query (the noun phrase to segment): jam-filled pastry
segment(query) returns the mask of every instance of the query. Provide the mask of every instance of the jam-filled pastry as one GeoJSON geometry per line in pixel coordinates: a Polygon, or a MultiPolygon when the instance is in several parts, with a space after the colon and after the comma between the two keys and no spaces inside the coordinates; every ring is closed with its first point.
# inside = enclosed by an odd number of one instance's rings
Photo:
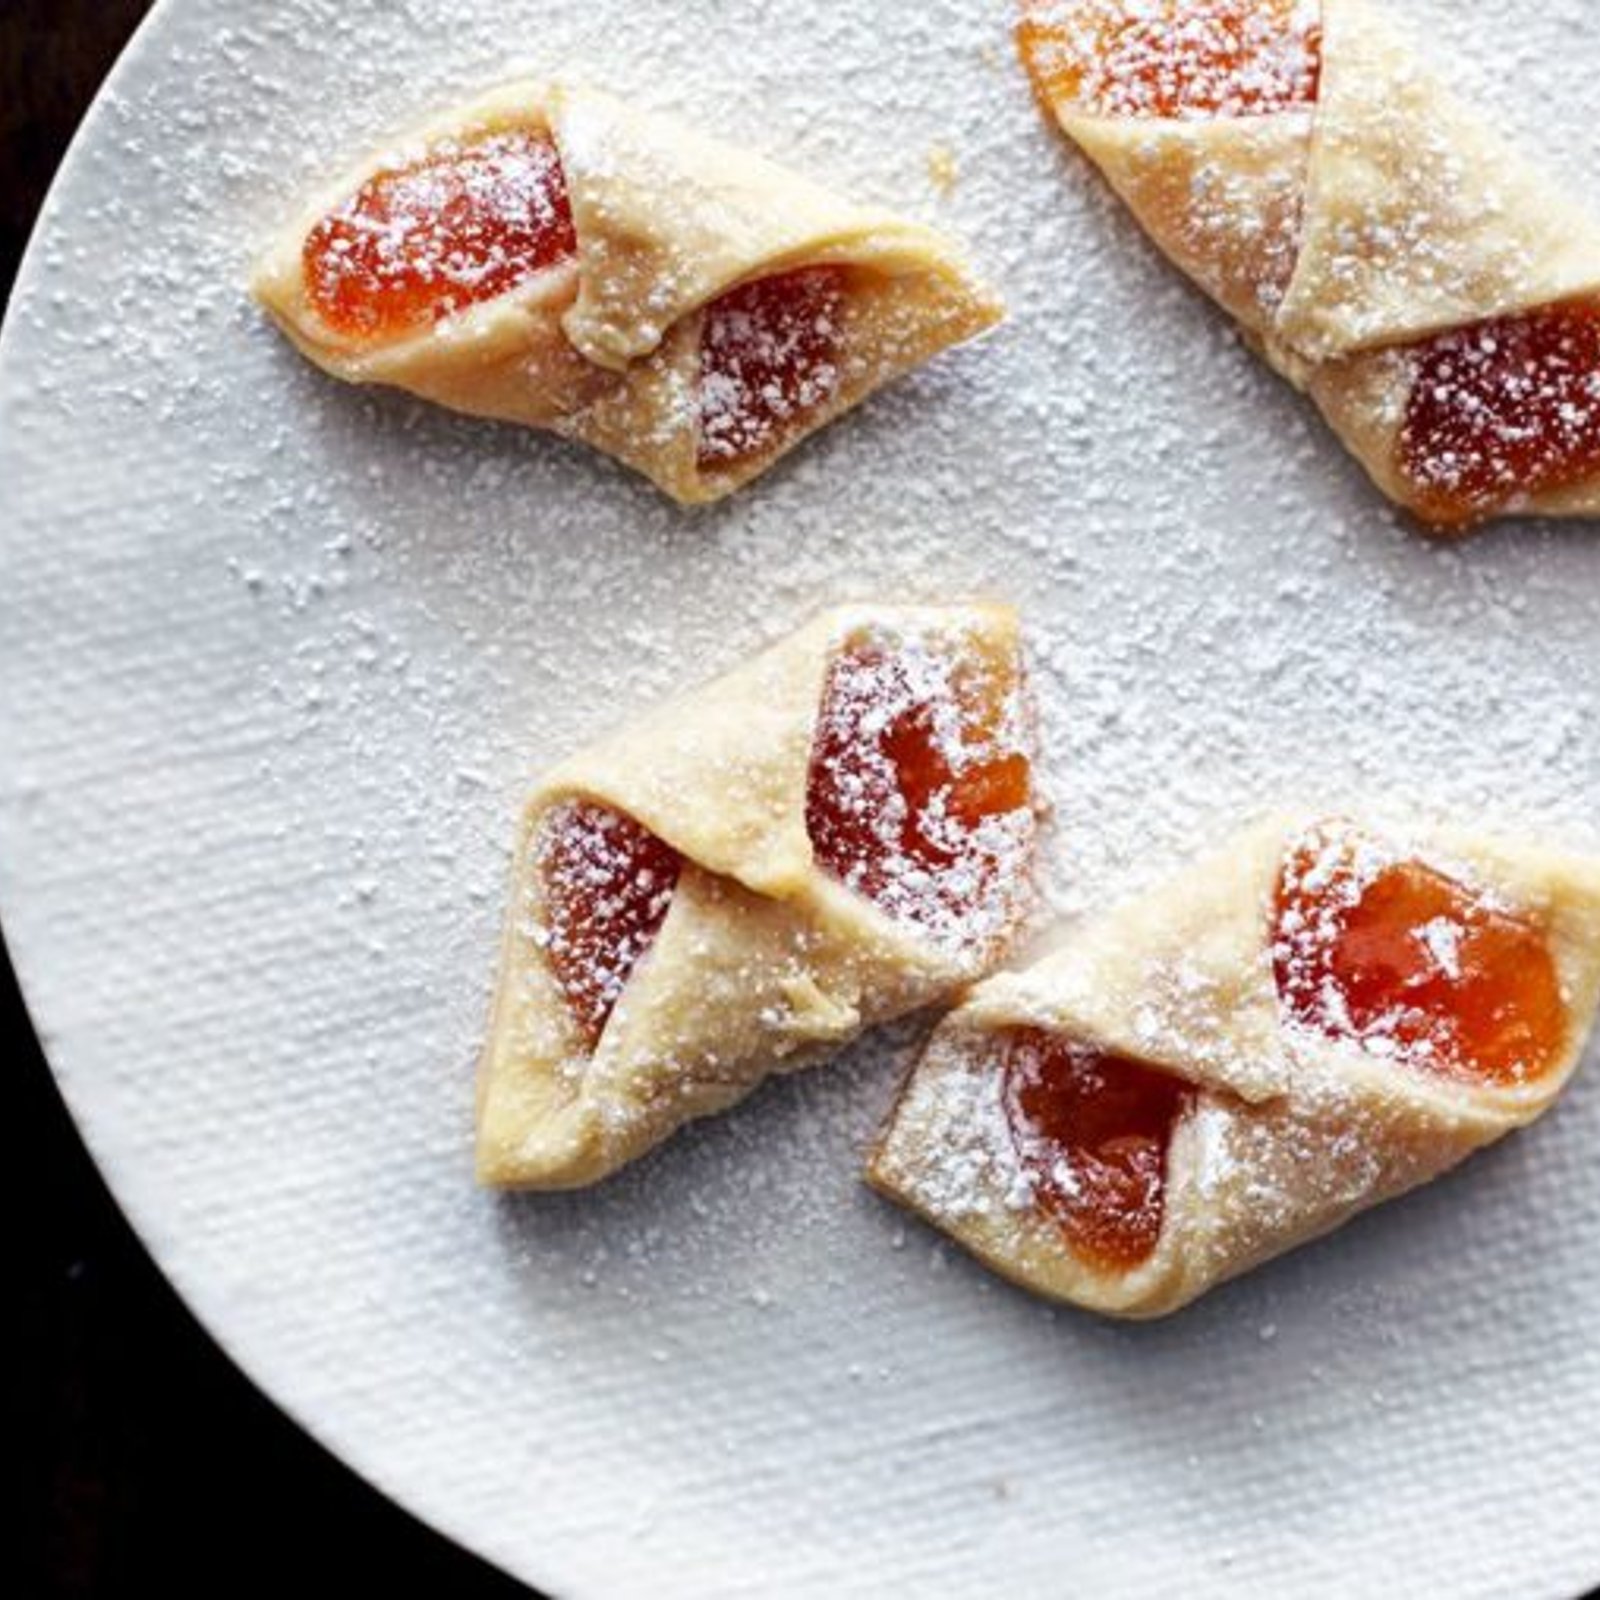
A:
{"type": "Polygon", "coordinates": [[[939,1027],[907,1082],[870,1162],[872,1184],[930,1219],[1007,1277],[1034,1291],[1110,1315],[1142,1319],[1171,1313],[1214,1286],[1444,1172],[1471,1153],[1538,1118],[1562,1092],[1580,1057],[1600,992],[1600,862],[1449,832],[1414,839],[1340,820],[1268,823],[1163,887],[1091,921],[1033,969],[986,981],[939,1027]]]}
{"type": "Polygon", "coordinates": [[[1447,529],[1502,514],[1591,515],[1600,512],[1600,225],[1561,193],[1470,107],[1453,97],[1363,0],[1024,0],[1018,42],[1039,96],[1170,258],[1239,321],[1249,342],[1313,400],[1382,490],[1425,522],[1447,529]]]}
{"type": "Polygon", "coordinates": [[[757,476],[797,443],[887,382],[999,320],[1001,309],[944,236],[884,211],[856,206],[786,169],[586,88],[520,84],[501,89],[427,127],[332,188],[282,237],[258,274],[255,292],[303,353],[329,373],[352,382],[392,384],[459,411],[552,430],[612,454],[685,504],[715,500],[757,476]]]}
{"type": "Polygon", "coordinates": [[[830,612],[733,672],[568,760],[538,786],[523,821],[479,1102],[479,1174],[487,1184],[532,1188],[582,1186],[608,1175],[692,1119],[731,1106],[769,1074],[808,1065],[873,1024],[942,999],[995,967],[1027,910],[1036,819],[1028,709],[1016,615],[1007,607],[977,604],[934,607],[857,606],[830,612]]]}

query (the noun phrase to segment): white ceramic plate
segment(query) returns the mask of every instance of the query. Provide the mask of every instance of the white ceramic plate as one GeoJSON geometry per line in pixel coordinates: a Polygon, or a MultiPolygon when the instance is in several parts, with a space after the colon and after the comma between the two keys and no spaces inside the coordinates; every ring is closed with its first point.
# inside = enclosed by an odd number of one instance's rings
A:
{"type": "MultiPolygon", "coordinates": [[[[0,888],[7,932],[56,1072],[109,1179],[160,1263],[242,1367],[332,1448],[411,1509],[510,1570],[565,1597],[1192,1594],[1568,1595],[1599,1577],[1600,1075],[1591,1072],[1550,1120],[1439,1184],[1149,1330],[1120,1329],[1028,1301],[861,1190],[856,1171],[915,1030],[880,1038],[674,1143],[598,1193],[496,1200],[470,1183],[470,1086],[517,800],[541,766],[615,720],[844,596],[1005,593],[1027,608],[1059,806],[1052,898],[1066,915],[1151,879],[1271,801],[1375,799],[1600,846],[1600,554],[1591,531],[1512,526],[1458,548],[1427,545],[1393,520],[1302,404],[1258,368],[1037,119],[1009,50],[1005,0],[727,7],[716,0],[285,0],[166,0],[117,73],[67,165],[15,298],[0,370],[0,888]],[[578,449],[336,386],[298,361],[245,300],[247,258],[312,183],[409,121],[505,75],[573,62],[600,81],[960,232],[1012,299],[1012,323],[878,400],[724,509],[690,517],[578,449]],[[944,196],[929,162],[943,148],[960,174],[944,196]]],[[[1433,37],[1458,36],[1480,67],[1481,93],[1576,182],[1600,162],[1600,53],[1581,0],[1407,1],[1433,37]]]]}

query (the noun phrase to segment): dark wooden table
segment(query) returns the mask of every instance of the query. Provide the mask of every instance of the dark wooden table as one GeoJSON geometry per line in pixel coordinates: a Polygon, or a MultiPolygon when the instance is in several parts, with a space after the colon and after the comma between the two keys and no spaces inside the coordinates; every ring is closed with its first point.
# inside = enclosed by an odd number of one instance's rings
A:
{"type": "MultiPolygon", "coordinates": [[[[340,1597],[416,1593],[445,1600],[525,1600],[528,1594],[392,1507],[305,1437],[238,1373],[176,1299],[118,1213],[74,1132],[32,1035],[8,964],[0,960],[0,1036],[6,1062],[4,1200],[7,1287],[3,1303],[0,1522],[0,1594],[14,1600],[53,1597],[340,1597]]],[[[0,301],[6,295],[37,209],[66,141],[149,0],[0,0],[0,301]]]]}

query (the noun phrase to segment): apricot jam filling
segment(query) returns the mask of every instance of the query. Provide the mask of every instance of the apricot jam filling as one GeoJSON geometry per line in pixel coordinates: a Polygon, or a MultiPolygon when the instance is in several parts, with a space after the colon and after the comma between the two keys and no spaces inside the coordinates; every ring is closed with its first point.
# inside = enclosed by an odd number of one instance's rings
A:
{"type": "Polygon", "coordinates": [[[1309,834],[1291,849],[1282,867],[1276,894],[1273,962],[1280,1003],[1291,1022],[1335,1040],[1357,1041],[1372,1054],[1456,1081],[1506,1087],[1538,1079],[1556,1063],[1566,1038],[1566,1010],[1547,932],[1535,918],[1494,903],[1486,894],[1418,859],[1397,859],[1373,841],[1343,828],[1324,827],[1309,834]]]}
{"type": "Polygon", "coordinates": [[[312,229],[302,249],[308,295],[323,321],[342,334],[371,339],[400,336],[505,293],[532,276],[575,255],[577,244],[560,157],[549,137],[523,130],[442,142],[417,161],[379,172],[312,229]]]}
{"type": "Polygon", "coordinates": [[[536,937],[587,1049],[596,1047],[614,1008],[639,961],[649,949],[666,918],[682,866],[679,854],[627,815],[590,801],[574,801],[548,814],[536,843],[543,907],[536,937]]]}
{"type": "Polygon", "coordinates": [[[1031,728],[1015,653],[973,638],[868,634],[848,642],[831,663],[815,730],[806,803],[807,827],[818,864],[891,917],[910,925],[948,950],[986,950],[1005,937],[1021,908],[1035,829],[1031,769],[1031,728]]]}
{"type": "Polygon", "coordinates": [[[1157,1246],[1164,1221],[1169,1151],[1174,1130],[1194,1099],[1191,1087],[1141,1063],[1030,1029],[1011,1034],[1005,1046],[1003,1098],[1014,1147],[1033,1185],[1035,1201],[1057,1222],[1073,1252],[1103,1271],[1130,1271],[1148,1260],[1157,1246]]]}
{"type": "Polygon", "coordinates": [[[1038,97],[1047,105],[1070,104],[1087,115],[1166,120],[1254,117],[1307,109],[1316,104],[1321,74],[1321,0],[1024,0],[1016,42],[1038,97]]]}
{"type": "MultiPolygon", "coordinates": [[[[550,138],[523,130],[440,143],[418,161],[379,172],[310,231],[302,251],[308,295],[323,321],[341,334],[367,339],[397,338],[509,292],[529,278],[576,256],[577,241],[561,160],[550,138]]],[[[737,286],[709,304],[703,317],[694,403],[699,465],[704,470],[727,468],[776,446],[836,396],[841,388],[840,348],[848,273],[843,267],[817,266],[782,272],[737,286]]]]}
{"type": "Polygon", "coordinates": [[[841,267],[823,266],[799,269],[755,280],[728,291],[708,307],[702,325],[696,409],[699,466],[703,470],[723,469],[778,445],[837,395],[841,386],[840,352],[847,274],[841,267]]]}
{"type": "Polygon", "coordinates": [[[1522,498],[1568,487],[1600,470],[1600,301],[1564,303],[1447,332],[1412,348],[1414,374],[1400,437],[1400,465],[1420,513],[1442,524],[1471,522],[1522,498]]]}

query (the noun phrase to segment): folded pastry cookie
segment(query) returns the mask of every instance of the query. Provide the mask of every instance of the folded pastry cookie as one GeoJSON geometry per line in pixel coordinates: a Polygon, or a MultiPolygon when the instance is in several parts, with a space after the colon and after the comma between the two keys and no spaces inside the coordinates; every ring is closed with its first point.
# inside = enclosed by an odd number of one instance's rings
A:
{"type": "Polygon", "coordinates": [[[806,1065],[878,1022],[944,998],[997,964],[1027,907],[1035,826],[1031,747],[1016,615],[1004,606],[861,607],[832,611],[736,671],[570,759],[539,784],[523,822],[479,1100],[479,1174],[487,1184],[565,1188],[594,1182],[655,1145],[686,1121],[730,1106],[769,1074],[806,1065]]]}
{"type": "Polygon", "coordinates": [[[1000,308],[941,234],[883,211],[856,206],[783,168],[587,89],[520,84],[501,89],[430,125],[331,188],[283,235],[258,272],[256,294],[306,356],[339,379],[394,385],[460,411],[550,429],[611,453],[685,504],[715,500],[757,476],[794,445],[896,376],[999,320],[1000,308]]]}
{"type": "Polygon", "coordinates": [[[1043,1294],[1117,1316],[1144,1318],[1170,1313],[1219,1283],[1445,1171],[1471,1153],[1539,1117],[1563,1090],[1580,1057],[1600,992],[1600,863],[1454,833],[1411,840],[1337,821],[1305,825],[1278,821],[1259,828],[1165,886],[1087,924],[1037,967],[988,980],[940,1026],[906,1083],[869,1166],[871,1183],[940,1226],[1007,1277],[1043,1294]]]}
{"type": "Polygon", "coordinates": [[[1465,525],[1503,512],[1586,516],[1600,510],[1600,226],[1503,141],[1490,121],[1450,94],[1364,0],[1024,0],[1018,43],[1039,95],[1171,259],[1238,320],[1248,340],[1315,403],[1386,494],[1435,526],[1465,525]]]}

